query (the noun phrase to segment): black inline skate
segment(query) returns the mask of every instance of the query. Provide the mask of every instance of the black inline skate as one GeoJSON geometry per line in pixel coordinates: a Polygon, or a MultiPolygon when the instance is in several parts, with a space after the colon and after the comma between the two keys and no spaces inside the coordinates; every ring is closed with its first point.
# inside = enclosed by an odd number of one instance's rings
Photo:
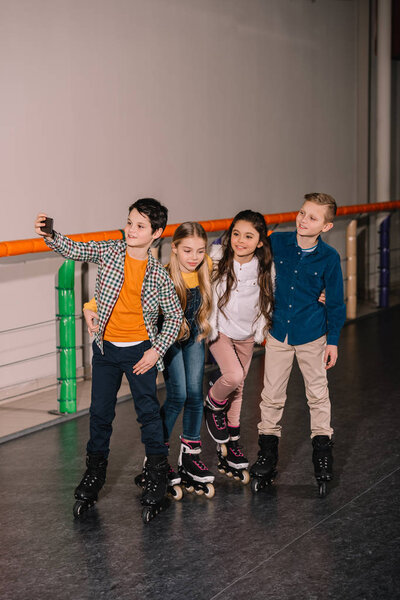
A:
{"type": "Polygon", "coordinates": [[[188,492],[195,492],[198,496],[203,494],[208,498],[212,498],[216,492],[213,484],[214,476],[200,459],[201,447],[201,442],[185,440],[181,439],[181,448],[178,463],[178,470],[182,484],[188,492]]]}
{"type": "Polygon", "coordinates": [[[229,441],[230,438],[227,424],[226,413],[227,401],[221,403],[217,403],[208,392],[204,402],[204,412],[207,429],[213,440],[222,446],[223,455],[226,456],[226,450],[225,443],[229,441]]]}
{"type": "Polygon", "coordinates": [[[279,437],[272,435],[259,435],[259,444],[260,448],[257,460],[252,466],[250,470],[250,475],[252,479],[251,486],[252,492],[256,493],[260,490],[273,482],[277,474],[276,466],[278,461],[278,451],[279,437]]]}
{"type": "MultiPolygon", "coordinates": [[[[174,500],[178,501],[182,499],[183,495],[181,484],[181,478],[177,472],[168,464],[167,485],[167,492],[174,500]]],[[[143,468],[142,472],[135,476],[134,481],[137,486],[143,489],[145,485],[146,475],[146,467],[147,457],[145,457],[143,464],[143,468]]]]}
{"type": "Polygon", "coordinates": [[[318,485],[319,497],[324,498],[327,492],[327,483],[333,479],[333,474],[332,470],[333,466],[333,462],[332,449],[333,443],[327,435],[317,435],[312,440],[313,451],[312,458],[314,466],[315,475],[318,485]]]}
{"type": "Polygon", "coordinates": [[[239,444],[240,434],[240,427],[234,427],[228,426],[229,440],[226,445],[226,453],[224,455],[223,444],[217,444],[218,466],[219,473],[224,473],[228,476],[240,481],[245,485],[249,483],[250,479],[248,468],[249,463],[247,458],[245,457],[239,444]]]}
{"type": "Polygon", "coordinates": [[[167,497],[168,477],[168,471],[169,467],[167,457],[163,455],[149,455],[146,462],[145,481],[141,501],[144,507],[142,511],[142,521],[147,524],[160,512],[168,507],[169,502],[167,497]]]}
{"type": "Polygon", "coordinates": [[[77,517],[94,505],[98,498],[98,494],[105,482],[108,460],[102,455],[88,454],[86,458],[86,464],[87,468],[80,483],[75,489],[74,494],[76,501],[73,508],[73,513],[74,517],[77,517]]]}

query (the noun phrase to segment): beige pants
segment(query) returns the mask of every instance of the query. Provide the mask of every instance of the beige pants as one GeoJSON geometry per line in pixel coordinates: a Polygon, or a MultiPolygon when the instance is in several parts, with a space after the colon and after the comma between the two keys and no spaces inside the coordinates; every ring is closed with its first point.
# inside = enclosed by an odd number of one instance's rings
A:
{"type": "Polygon", "coordinates": [[[261,421],[258,425],[259,434],[281,436],[281,428],[280,424],[286,400],[286,390],[295,354],[304,380],[307,400],[310,412],[311,438],[317,435],[325,435],[332,436],[333,430],[330,425],[331,409],[328,388],[327,376],[323,358],[326,345],[326,336],[305,344],[294,346],[288,344],[287,340],[280,342],[268,334],[265,349],[264,387],[261,395],[262,399],[260,404],[261,412],[261,421]]]}

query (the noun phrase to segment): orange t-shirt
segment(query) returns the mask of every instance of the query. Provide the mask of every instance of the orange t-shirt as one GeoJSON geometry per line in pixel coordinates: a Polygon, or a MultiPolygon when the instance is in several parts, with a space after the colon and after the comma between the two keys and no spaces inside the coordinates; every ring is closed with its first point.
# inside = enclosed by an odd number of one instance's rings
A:
{"type": "Polygon", "coordinates": [[[141,292],[147,264],[147,260],[138,260],[133,258],[126,254],[124,268],[124,282],[120,292],[119,296],[106,326],[104,334],[104,340],[112,342],[135,342],[147,340],[149,339],[147,331],[144,322],[141,300],[141,292]]]}

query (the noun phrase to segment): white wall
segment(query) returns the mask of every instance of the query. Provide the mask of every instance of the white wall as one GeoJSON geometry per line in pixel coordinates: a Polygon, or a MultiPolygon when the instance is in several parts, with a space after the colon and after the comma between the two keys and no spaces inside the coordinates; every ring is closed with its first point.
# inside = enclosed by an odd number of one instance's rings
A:
{"type": "MultiPolygon", "coordinates": [[[[360,0],[113,0],[0,0],[0,131],[1,199],[0,240],[33,237],[32,222],[37,211],[43,210],[54,216],[57,230],[69,233],[119,228],[124,225],[128,205],[140,196],[156,196],[170,208],[170,222],[228,217],[244,207],[267,212],[296,210],[305,192],[328,191],[342,204],[359,202],[357,103],[363,88],[357,76],[360,49],[359,18],[360,0]]],[[[54,276],[59,260],[47,258],[0,259],[0,294],[6,306],[0,313],[0,331],[52,318],[54,311],[54,276]]],[[[1,363],[13,344],[13,356],[23,356],[28,346],[40,341],[41,351],[54,349],[52,336],[35,328],[16,338],[0,333],[1,363]]],[[[0,369],[0,389],[15,382],[15,370],[0,369]]],[[[24,379],[33,379],[38,371],[37,360],[23,364],[24,379]]],[[[53,368],[47,363],[39,373],[51,373],[53,368]]]]}
{"type": "Polygon", "coordinates": [[[246,206],[269,212],[296,208],[303,193],[320,189],[332,193],[340,203],[350,204],[355,196],[356,1],[331,0],[145,0],[0,0],[0,81],[1,85],[0,192],[9,218],[0,222],[0,240],[32,237],[32,218],[39,208],[53,214],[60,230],[68,233],[121,227],[124,223],[128,204],[139,196],[154,195],[170,206],[170,221],[225,217],[246,206]]]}

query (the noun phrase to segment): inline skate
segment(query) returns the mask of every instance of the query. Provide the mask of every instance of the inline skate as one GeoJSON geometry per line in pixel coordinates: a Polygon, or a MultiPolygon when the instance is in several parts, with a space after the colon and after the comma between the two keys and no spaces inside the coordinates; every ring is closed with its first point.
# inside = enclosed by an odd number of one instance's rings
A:
{"type": "Polygon", "coordinates": [[[86,470],[81,481],[74,491],[74,496],[76,501],[73,507],[73,514],[75,518],[79,516],[95,504],[98,498],[98,494],[105,482],[108,460],[102,455],[88,454],[86,458],[86,470]]]}
{"type": "Polygon", "coordinates": [[[279,437],[272,435],[259,435],[259,444],[260,448],[257,460],[252,466],[250,470],[250,475],[252,479],[251,486],[252,492],[256,493],[260,490],[273,482],[277,474],[276,466],[278,461],[278,449],[279,437]]]}
{"type": "Polygon", "coordinates": [[[212,498],[216,492],[213,484],[214,478],[213,474],[209,471],[205,464],[201,461],[199,456],[201,452],[201,442],[185,440],[181,438],[181,448],[178,463],[178,470],[182,484],[188,492],[195,492],[198,496],[203,494],[208,498],[212,498]]]}
{"type": "Polygon", "coordinates": [[[249,483],[250,477],[248,470],[247,471],[249,463],[247,458],[245,457],[239,444],[240,434],[240,427],[228,427],[229,439],[225,447],[226,451],[224,455],[223,444],[217,444],[218,466],[219,473],[224,473],[228,476],[240,481],[245,485],[249,483]]]}
{"type": "Polygon", "coordinates": [[[144,523],[148,523],[160,512],[168,507],[169,502],[167,496],[168,463],[166,455],[149,455],[146,462],[145,479],[141,500],[143,506],[142,513],[142,519],[144,523]]]}
{"type": "MultiPolygon", "coordinates": [[[[167,484],[167,492],[174,500],[178,501],[182,499],[183,495],[181,484],[181,477],[176,473],[172,467],[168,463],[167,484]]],[[[145,457],[143,464],[143,468],[142,472],[135,476],[134,481],[137,486],[143,489],[145,485],[146,475],[146,466],[147,458],[145,457]]]]}
{"type": "Polygon", "coordinates": [[[315,477],[318,484],[319,497],[322,498],[326,496],[327,490],[327,483],[333,479],[333,474],[332,470],[333,466],[333,462],[332,449],[333,443],[327,435],[318,435],[313,438],[312,441],[313,450],[312,459],[314,466],[315,477]]]}
{"type": "Polygon", "coordinates": [[[225,410],[227,406],[227,401],[221,402],[216,402],[208,391],[204,403],[204,412],[207,429],[212,439],[220,445],[223,456],[227,456],[227,449],[225,445],[230,440],[225,410]]]}

